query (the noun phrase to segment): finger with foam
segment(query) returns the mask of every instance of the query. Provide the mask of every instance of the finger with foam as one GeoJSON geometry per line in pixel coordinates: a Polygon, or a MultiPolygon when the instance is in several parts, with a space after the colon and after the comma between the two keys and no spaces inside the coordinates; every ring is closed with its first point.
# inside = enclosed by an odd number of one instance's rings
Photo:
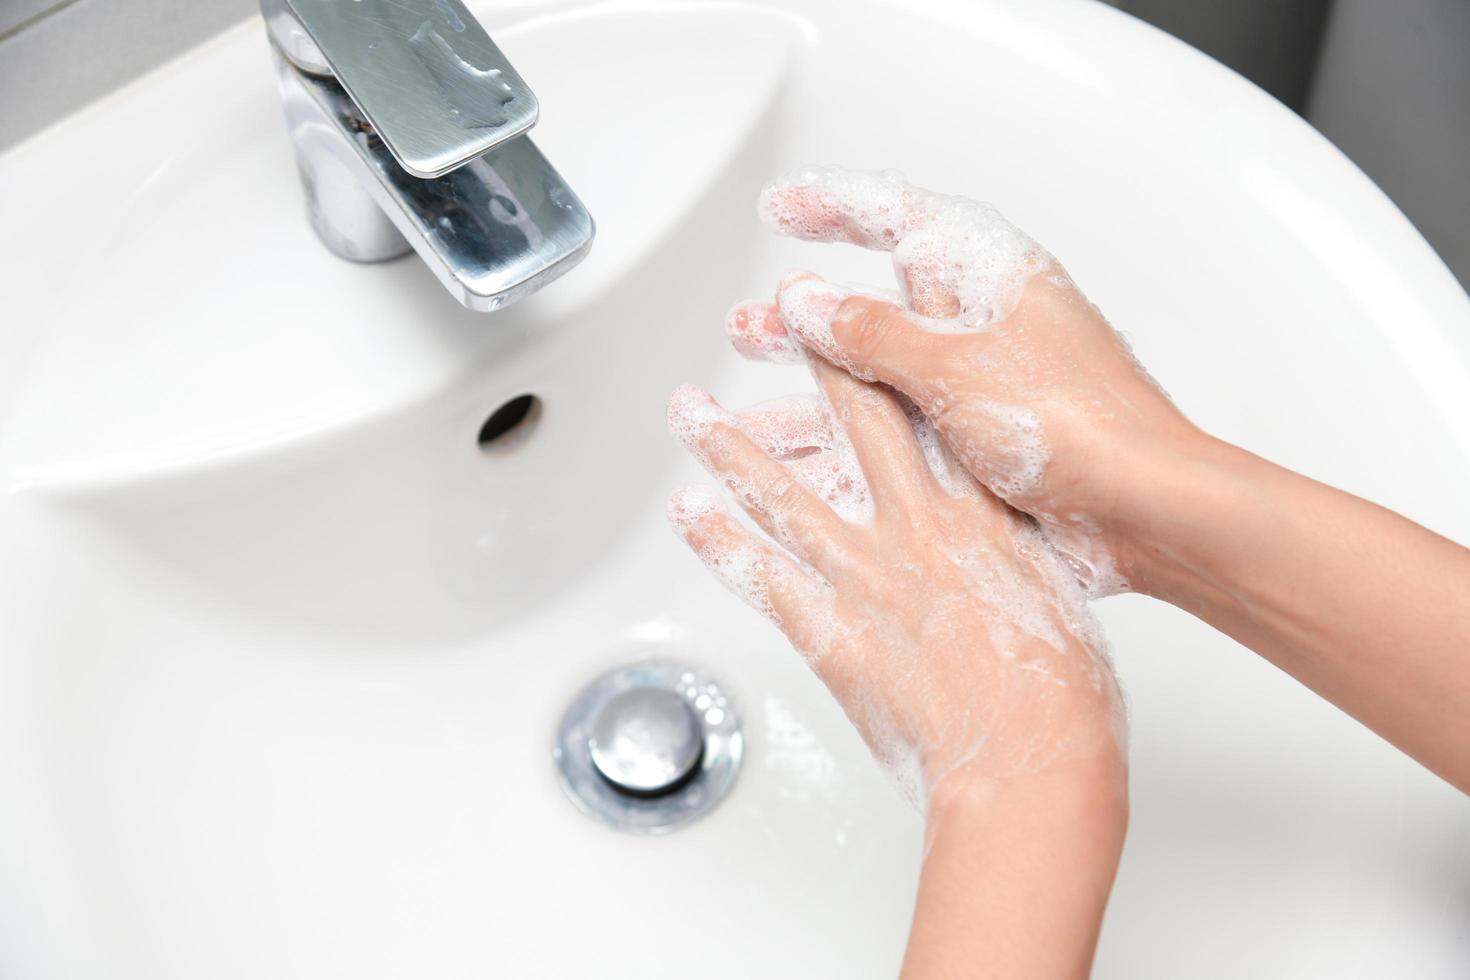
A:
{"type": "Polygon", "coordinates": [[[780,233],[812,241],[849,243],[890,253],[900,291],[897,304],[809,276],[784,281],[773,307],[744,303],[751,315],[758,311],[767,346],[737,343],[744,354],[766,359],[793,359],[792,345],[779,337],[781,326],[803,347],[862,380],[882,381],[909,396],[972,478],[1039,521],[1096,595],[1127,590],[1127,576],[1114,558],[1121,534],[1110,529],[1108,513],[1138,468],[1127,460],[1191,427],[1133,356],[1129,347],[1050,255],[988,204],[914,187],[895,171],[875,173],[812,166],[781,177],[763,189],[758,207],[763,219],[780,233]]]}
{"type": "MultiPolygon", "coordinates": [[[[711,474],[719,478],[762,529],[824,575],[853,561],[858,554],[851,539],[848,521],[837,515],[821,494],[801,481],[783,464],[766,453],[740,428],[737,418],[723,409],[703,390],[687,384],[673,391],[668,402],[668,423],[671,430],[711,474]]],[[[867,515],[870,502],[865,491],[861,498],[865,510],[850,516],[858,520],[867,515]]],[[[844,484],[841,499],[845,499],[855,488],[844,484]]]]}
{"type": "Polygon", "coordinates": [[[814,241],[844,241],[867,248],[892,252],[897,279],[911,305],[915,294],[924,296],[927,304],[953,306],[953,321],[939,321],[951,329],[979,329],[1010,314],[1032,274],[1055,266],[1048,254],[990,205],[962,197],[939,194],[911,185],[899,171],[865,172],[833,167],[806,167],[778,178],[762,190],[757,210],[768,225],[783,234],[814,241]]]}
{"type": "Polygon", "coordinates": [[[722,583],[755,610],[778,626],[808,660],[819,660],[829,645],[834,617],[832,587],[741,526],[721,507],[718,492],[711,486],[695,484],[676,488],[669,498],[668,515],[671,526],[722,583]]]}

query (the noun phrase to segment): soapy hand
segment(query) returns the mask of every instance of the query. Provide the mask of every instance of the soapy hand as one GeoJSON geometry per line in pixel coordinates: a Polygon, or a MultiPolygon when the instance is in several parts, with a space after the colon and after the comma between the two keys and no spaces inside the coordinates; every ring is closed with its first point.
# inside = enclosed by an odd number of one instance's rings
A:
{"type": "Polygon", "coordinates": [[[708,490],[681,490],[670,503],[674,525],[721,578],[782,628],[837,697],[879,757],[890,763],[927,807],[927,848],[903,976],[1063,976],[1086,976],[1123,841],[1127,812],[1119,695],[1083,597],[1132,588],[1190,611],[1264,656],[1469,793],[1470,671],[1462,654],[1470,631],[1470,551],[1387,510],[1284,469],[1193,428],[1133,358],[1127,346],[1048,254],[988,206],[911,187],[899,175],[809,169],[776,182],[762,194],[761,213],[781,232],[816,241],[842,241],[892,252],[901,302],[855,293],[805,273],[786,277],[773,301],[740,303],[726,323],[737,349],[757,359],[809,362],[827,401],[794,400],[731,416],[695,388],[676,391],[669,410],[672,427],[786,552],[732,521],[708,490]]]}
{"type": "Polygon", "coordinates": [[[1078,585],[1034,524],[970,479],[948,454],[920,414],[885,386],[864,383],[818,358],[811,364],[826,400],[796,399],[732,415],[695,387],[680,388],[670,397],[669,426],[785,552],[723,513],[713,488],[689,487],[674,493],[669,512],[675,527],[718,577],[781,628],[840,702],[878,758],[889,766],[913,800],[923,806],[950,777],[987,782],[1078,765],[1122,774],[1123,728],[1120,698],[1099,633],[1078,585]]]}
{"type": "Polygon", "coordinates": [[[1150,426],[1187,425],[1047,255],[987,207],[916,190],[897,177],[827,171],[779,182],[762,197],[767,217],[788,233],[893,250],[907,310],[798,273],[781,282],[776,303],[741,304],[726,324],[737,347],[753,357],[809,363],[824,398],[798,398],[732,415],[696,388],[681,388],[670,398],[669,425],[776,543],[748,530],[721,510],[714,490],[685,487],[669,501],[674,526],[717,576],[782,629],[839,701],[873,751],[926,813],[926,854],[904,976],[956,976],[982,962],[997,976],[1085,975],[1127,825],[1125,727],[1119,691],[1080,580],[1096,593],[1123,587],[1098,518],[1107,514],[1106,456],[1150,426]],[[1035,513],[1040,525],[1004,501],[1035,513]]]}
{"type": "Polygon", "coordinates": [[[968,470],[997,496],[1035,517],[1092,595],[1127,589],[1128,544],[1108,524],[1124,482],[1194,429],[1133,357],[1127,345],[1048,253],[987,205],[914,187],[897,174],[812,168],[779,179],[764,189],[759,206],[764,219],[782,233],[814,241],[843,242],[891,252],[903,305],[864,295],[807,275],[787,277],[774,300],[742,303],[733,310],[726,325],[737,348],[750,357],[787,361],[804,345],[860,379],[881,381],[906,394],[929,418],[968,470]]]}

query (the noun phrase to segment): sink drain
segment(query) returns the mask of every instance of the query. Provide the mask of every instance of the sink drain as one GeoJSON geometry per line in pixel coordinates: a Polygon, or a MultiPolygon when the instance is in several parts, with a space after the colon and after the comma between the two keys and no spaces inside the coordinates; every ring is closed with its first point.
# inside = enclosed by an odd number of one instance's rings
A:
{"type": "Polygon", "coordinates": [[[736,712],[719,684],[697,667],[669,661],[649,661],[618,668],[599,677],[580,693],[563,717],[553,752],[565,792],[580,809],[617,829],[640,834],[661,834],[694,820],[713,808],[732,788],[742,759],[743,741],[736,712]]]}

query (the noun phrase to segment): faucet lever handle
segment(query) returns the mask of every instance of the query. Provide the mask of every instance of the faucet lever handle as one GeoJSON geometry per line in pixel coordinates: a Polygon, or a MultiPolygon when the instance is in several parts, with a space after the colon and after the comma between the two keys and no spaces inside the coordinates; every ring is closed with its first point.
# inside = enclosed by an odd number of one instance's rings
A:
{"type": "Polygon", "coordinates": [[[314,74],[335,76],[406,172],[418,177],[439,177],[533,127],[538,115],[538,103],[532,91],[460,0],[259,0],[273,41],[298,68],[314,74]]]}

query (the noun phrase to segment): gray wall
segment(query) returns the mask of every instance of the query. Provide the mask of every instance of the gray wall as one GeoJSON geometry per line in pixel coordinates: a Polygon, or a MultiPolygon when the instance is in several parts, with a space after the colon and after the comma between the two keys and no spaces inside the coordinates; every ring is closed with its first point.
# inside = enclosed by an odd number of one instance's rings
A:
{"type": "Polygon", "coordinates": [[[115,88],[259,9],[256,0],[0,0],[0,150],[32,134],[53,120],[115,88]]]}
{"type": "Polygon", "coordinates": [[[1182,39],[1245,76],[1300,113],[1307,100],[1332,0],[1109,0],[1112,4],[1182,39]]]}
{"type": "MultiPolygon", "coordinates": [[[[1236,69],[1308,118],[1377,181],[1440,252],[1462,283],[1470,287],[1470,0],[1106,0],[1116,6],[1157,25],[1236,69]]],[[[58,117],[112,89],[227,26],[254,13],[257,0],[0,0],[0,150],[26,137],[58,117]]]]}
{"type": "Polygon", "coordinates": [[[1470,0],[1106,0],[1113,5],[1165,29],[1240,72],[1302,114],[1358,164],[1410,218],[1466,288],[1470,290],[1470,0]]]}
{"type": "Polygon", "coordinates": [[[1343,150],[1388,193],[1438,251],[1466,289],[1470,289],[1470,0],[1337,0],[1326,33],[1316,79],[1307,107],[1307,118],[1343,150]]]}

